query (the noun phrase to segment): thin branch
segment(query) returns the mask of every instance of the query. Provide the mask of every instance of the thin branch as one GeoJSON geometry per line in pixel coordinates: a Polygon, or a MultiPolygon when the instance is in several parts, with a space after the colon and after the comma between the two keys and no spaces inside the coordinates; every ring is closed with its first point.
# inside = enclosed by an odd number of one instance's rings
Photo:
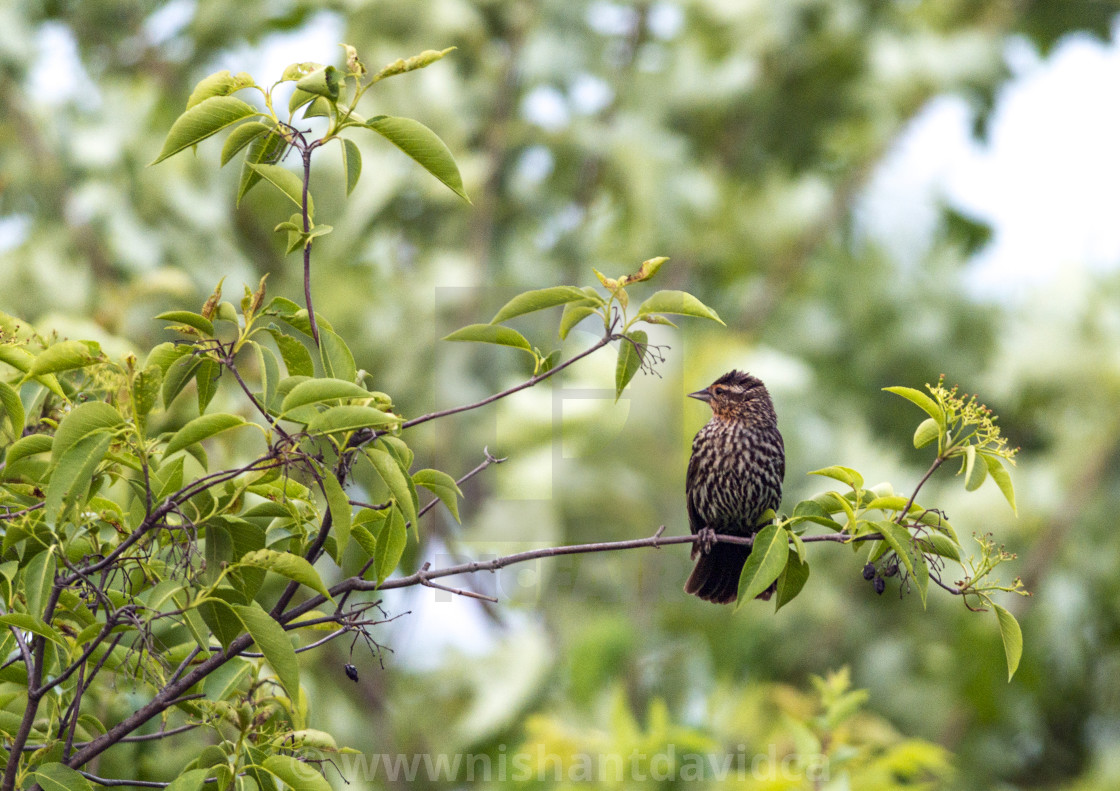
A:
{"type": "MultiPolygon", "coordinates": [[[[317,348],[321,346],[318,326],[312,303],[311,276],[311,242],[309,238],[303,245],[303,263],[304,289],[306,305],[312,337],[317,348]]],[[[311,166],[311,157],[315,146],[304,143],[301,149],[303,165],[302,190],[302,202],[301,206],[303,230],[304,234],[310,233],[309,196],[309,185],[311,166]]],[[[302,142],[302,134],[298,137],[302,142]]]]}
{"type": "Polygon", "coordinates": [[[106,787],[131,787],[164,789],[171,785],[168,782],[118,779],[113,779],[103,778],[87,772],[79,770],[79,774],[88,780],[98,785],[106,787]]]}
{"type": "Polygon", "coordinates": [[[45,507],[45,500],[23,509],[15,511],[6,511],[0,515],[0,520],[5,520],[18,517],[45,507]]]}
{"type": "Polygon", "coordinates": [[[507,389],[476,402],[423,415],[404,422],[400,428],[406,429],[432,420],[475,409],[487,405],[517,392],[534,386],[540,382],[558,373],[562,370],[607,345],[622,336],[614,334],[612,325],[612,331],[599,340],[596,344],[545,372],[507,389]]]}
{"type": "Polygon", "coordinates": [[[418,574],[420,577],[420,584],[424,586],[462,596],[481,600],[493,603],[498,603],[498,599],[492,596],[471,591],[442,585],[431,581],[428,575],[431,566],[431,562],[425,562],[418,574]]]}

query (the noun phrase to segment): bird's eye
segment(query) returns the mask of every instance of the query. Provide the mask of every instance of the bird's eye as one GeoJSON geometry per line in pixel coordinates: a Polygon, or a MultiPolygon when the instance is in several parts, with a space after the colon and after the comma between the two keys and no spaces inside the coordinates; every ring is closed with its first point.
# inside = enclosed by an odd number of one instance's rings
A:
{"type": "Polygon", "coordinates": [[[721,395],[725,393],[727,389],[724,385],[716,385],[712,387],[712,391],[714,395],[721,395]]]}

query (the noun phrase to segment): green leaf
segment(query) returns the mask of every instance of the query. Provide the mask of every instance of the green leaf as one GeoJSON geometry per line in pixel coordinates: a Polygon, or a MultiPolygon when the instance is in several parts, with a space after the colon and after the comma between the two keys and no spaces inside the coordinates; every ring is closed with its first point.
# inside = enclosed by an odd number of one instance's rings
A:
{"type": "MultiPolygon", "coordinates": [[[[303,203],[303,179],[294,172],[280,165],[253,163],[248,163],[249,167],[255,172],[274,185],[291,200],[297,207],[302,209],[303,203]]],[[[314,212],[314,203],[309,193],[307,197],[308,205],[308,216],[313,218],[314,212]]]]}
{"type": "Polygon", "coordinates": [[[377,538],[375,561],[375,568],[378,584],[384,582],[396,568],[400,561],[407,543],[407,528],[404,516],[399,508],[393,507],[377,538]]]}
{"type": "Polygon", "coordinates": [[[300,698],[299,681],[299,669],[295,651],[283,627],[254,601],[251,605],[232,605],[232,608],[274,671],[293,702],[298,702],[300,698]]]}
{"type": "Polygon", "coordinates": [[[325,97],[333,101],[337,100],[339,96],[339,90],[343,80],[343,75],[336,67],[328,65],[314,71],[298,80],[296,87],[302,91],[319,96],[325,97]]]}
{"type": "Polygon", "coordinates": [[[812,471],[807,474],[827,477],[842,482],[854,489],[862,489],[864,484],[864,480],[861,474],[857,471],[851,468],[839,465],[835,465],[818,470],[812,471]]]}
{"type": "Polygon", "coordinates": [[[81,368],[104,361],[99,344],[92,341],[82,341],[66,340],[52,345],[34,358],[23,380],[63,371],[81,368]]]}
{"type": "Polygon", "coordinates": [[[422,469],[412,475],[412,480],[416,485],[423,486],[433,493],[449,510],[457,522],[461,522],[458,507],[458,497],[462,497],[462,493],[454,479],[446,473],[435,469],[422,469]]]}
{"type": "Polygon", "coordinates": [[[329,599],[333,600],[328,590],[310,562],[300,556],[286,552],[280,552],[269,549],[259,549],[243,555],[237,563],[272,571],[312,589],[329,599]]]}
{"type": "Polygon", "coordinates": [[[919,593],[924,608],[928,589],[929,571],[925,558],[917,548],[914,540],[908,529],[892,521],[882,520],[873,523],[875,527],[883,537],[885,542],[896,554],[914,581],[919,593]]]}
{"type": "Polygon", "coordinates": [[[360,151],[357,145],[352,140],[344,139],[342,141],[343,164],[347,177],[346,195],[350,195],[359,180],[362,164],[360,151]]]}
{"type": "Polygon", "coordinates": [[[929,532],[918,540],[922,546],[923,550],[956,561],[960,561],[960,547],[953,539],[943,533],[935,532],[929,532]]]}
{"type": "Polygon", "coordinates": [[[255,140],[275,128],[273,124],[260,121],[248,121],[235,128],[230,134],[223,145],[220,157],[220,166],[224,166],[241,150],[255,140]]]}
{"type": "Polygon", "coordinates": [[[965,448],[965,487],[967,491],[974,491],[980,487],[987,476],[987,466],[981,458],[981,463],[977,464],[977,457],[976,446],[970,445],[965,448]]]}
{"type": "Polygon", "coordinates": [[[92,787],[89,781],[77,771],[60,763],[55,762],[43,764],[37,767],[31,775],[44,791],[92,791],[92,787]]]}
{"type": "Polygon", "coordinates": [[[349,542],[352,518],[352,507],[344,490],[337,478],[333,475],[328,473],[324,477],[325,494],[332,519],[332,532],[334,536],[339,559],[349,542]]]}
{"type": "Polygon", "coordinates": [[[55,438],[41,434],[32,434],[17,440],[9,447],[4,457],[5,464],[9,468],[21,459],[41,453],[50,451],[55,438]]]}
{"type": "Polygon", "coordinates": [[[299,407],[331,400],[358,399],[371,399],[373,394],[351,381],[331,378],[318,378],[305,381],[295,385],[282,401],[281,408],[281,415],[299,407]]]}
{"type": "Polygon", "coordinates": [[[785,568],[777,580],[775,612],[780,609],[798,595],[808,580],[810,573],[810,566],[800,558],[797,553],[790,553],[785,568]]]}
{"type": "Polygon", "coordinates": [[[999,605],[993,603],[992,606],[997,616],[1008,669],[1008,682],[1012,679],[1020,663],[1023,646],[1023,640],[1021,628],[1014,616],[1007,610],[999,605]]]}
{"type": "Polygon", "coordinates": [[[26,418],[25,412],[18,392],[6,383],[0,381],[0,402],[11,423],[12,429],[12,436],[17,438],[21,436],[26,418]]]}
{"type": "Polygon", "coordinates": [[[302,762],[291,756],[278,754],[267,757],[263,763],[263,768],[271,774],[289,786],[295,791],[331,791],[330,785],[322,776],[316,768],[310,764],[302,762]]]}
{"type": "Polygon", "coordinates": [[[106,455],[113,437],[106,430],[89,434],[73,445],[62,454],[47,486],[44,511],[49,524],[55,525],[62,520],[76,504],[85,500],[94,472],[106,455]]]}
{"type": "Polygon", "coordinates": [[[765,591],[782,573],[786,567],[789,554],[789,539],[786,531],[771,523],[760,530],[755,536],[751,552],[747,559],[740,577],[736,609],[765,591]]]}
{"type": "Polygon", "coordinates": [[[945,429],[945,413],[935,400],[921,391],[911,388],[899,386],[893,386],[882,389],[900,396],[910,401],[921,408],[935,420],[941,430],[945,429]]]}
{"type": "Polygon", "coordinates": [[[28,612],[37,618],[42,616],[54,582],[57,566],[53,550],[49,549],[38,553],[26,564],[21,576],[28,612]]]}
{"type": "Polygon", "coordinates": [[[412,498],[412,490],[409,479],[396,460],[389,452],[372,444],[365,449],[366,454],[375,469],[387,486],[391,495],[407,521],[417,530],[416,505],[412,498]]]}
{"type": "Polygon", "coordinates": [[[279,327],[273,325],[268,328],[280,352],[289,376],[314,376],[314,365],[309,351],[298,339],[281,331],[279,327]]]}
{"type": "Polygon", "coordinates": [[[61,646],[67,647],[67,644],[59,632],[54,629],[40,618],[24,613],[17,612],[0,615],[0,626],[14,626],[19,629],[33,633],[52,641],[61,646]]]}
{"type": "Polygon", "coordinates": [[[191,379],[195,377],[202,362],[202,357],[187,352],[169,364],[163,377],[162,390],[162,397],[165,410],[169,408],[174,399],[179,395],[191,379]]]}
{"type": "Polygon", "coordinates": [[[589,316],[598,313],[597,308],[590,304],[568,303],[564,308],[559,327],[559,336],[562,340],[566,338],[570,332],[580,321],[589,316]]]}
{"type": "Polygon", "coordinates": [[[209,75],[197,83],[188,100],[186,106],[188,110],[194,107],[210,97],[228,95],[254,84],[252,77],[245,72],[241,72],[234,76],[227,69],[209,75]]]}
{"type": "Polygon", "coordinates": [[[489,323],[497,324],[517,316],[576,301],[584,301],[588,298],[583,291],[577,288],[569,286],[558,286],[525,292],[513,298],[502,307],[489,323]]]}
{"type": "Polygon", "coordinates": [[[262,163],[273,163],[279,160],[288,144],[285,139],[275,132],[252,139],[249,145],[240,175],[237,202],[238,207],[246,193],[261,179],[261,175],[254,170],[252,165],[262,163]]]}
{"type": "Polygon", "coordinates": [[[346,343],[339,335],[328,328],[320,327],[320,355],[324,371],[330,377],[354,382],[357,376],[357,370],[353,355],[346,343]]]}
{"type": "Polygon", "coordinates": [[[250,342],[256,353],[258,361],[262,389],[261,400],[266,409],[272,409],[277,392],[277,387],[280,380],[279,362],[271,349],[266,346],[255,341],[250,342]]]}
{"type": "Polygon", "coordinates": [[[308,433],[315,435],[332,433],[385,426],[394,426],[400,422],[400,418],[393,414],[384,412],[373,407],[357,405],[343,405],[329,408],[319,413],[306,424],[308,433]]]}
{"type": "Polygon", "coordinates": [[[238,687],[252,669],[252,665],[246,660],[235,658],[218,668],[207,676],[203,682],[203,690],[208,700],[217,701],[225,700],[238,691],[238,687]]]}
{"type": "Polygon", "coordinates": [[[1010,475],[999,458],[984,453],[980,454],[988,471],[1016,515],[1017,511],[1013,486],[1010,475]]]}
{"type": "Polygon", "coordinates": [[[225,128],[246,118],[261,114],[257,110],[242,100],[229,96],[211,96],[184,112],[173,124],[156,159],[149,164],[154,165],[187,148],[193,146],[225,128]]]}
{"type": "Polygon", "coordinates": [[[165,458],[175,452],[229,429],[248,424],[245,420],[239,416],[226,413],[215,413],[201,416],[190,421],[175,433],[169,441],[164,453],[165,458]]]}
{"type": "Polygon", "coordinates": [[[144,419],[154,407],[159,396],[163,376],[163,372],[158,365],[152,364],[137,372],[133,380],[131,391],[133,410],[142,425],[144,419]]]}
{"type": "Polygon", "coordinates": [[[371,119],[366,123],[367,127],[383,136],[457,194],[469,203],[469,198],[463,187],[461,176],[451,152],[443,142],[433,131],[414,119],[388,116],[378,116],[371,119]]]}
{"type": "Polygon", "coordinates": [[[199,363],[195,375],[197,394],[198,410],[200,415],[204,412],[216,393],[222,369],[218,362],[209,358],[202,358],[199,363]]]}
{"type": "Polygon", "coordinates": [[[940,427],[935,419],[931,417],[924,420],[918,427],[915,432],[913,439],[914,447],[919,449],[927,445],[937,439],[940,433],[940,427]]]}
{"type": "Polygon", "coordinates": [[[525,337],[518,332],[505,326],[489,324],[473,324],[464,327],[444,337],[444,341],[466,341],[486,343],[508,346],[521,349],[532,354],[532,346],[525,337]]]}
{"type": "Polygon", "coordinates": [[[92,434],[114,429],[124,423],[122,416],[114,407],[102,401],[90,401],[75,407],[62,420],[55,434],[52,450],[52,464],[57,464],[64,453],[82,439],[92,434]]]}
{"type": "Polygon", "coordinates": [[[202,791],[206,780],[211,774],[208,768],[199,768],[180,773],[167,787],[164,791],[202,791]]]}
{"type": "Polygon", "coordinates": [[[640,305],[638,315],[643,315],[657,313],[665,313],[675,315],[683,315],[711,319],[723,325],[724,324],[715,311],[705,305],[698,299],[687,292],[674,290],[662,290],[655,293],[640,305]]]}
{"type": "Polygon", "coordinates": [[[617,402],[626,386],[632,379],[640,368],[644,357],[648,342],[648,334],[640,330],[632,330],[620,340],[615,375],[616,397],[617,402]]]}

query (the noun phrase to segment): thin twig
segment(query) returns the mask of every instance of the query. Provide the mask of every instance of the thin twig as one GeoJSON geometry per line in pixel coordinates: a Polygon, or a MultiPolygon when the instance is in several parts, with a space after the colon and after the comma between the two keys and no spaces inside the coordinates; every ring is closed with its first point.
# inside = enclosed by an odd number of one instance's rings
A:
{"type": "Polygon", "coordinates": [[[533,386],[546,379],[558,373],[567,367],[600,349],[622,336],[613,334],[613,326],[610,332],[589,348],[543,373],[535,376],[526,381],[473,403],[426,414],[404,422],[400,428],[406,429],[432,420],[475,409],[489,404],[515,393],[533,386]]]}

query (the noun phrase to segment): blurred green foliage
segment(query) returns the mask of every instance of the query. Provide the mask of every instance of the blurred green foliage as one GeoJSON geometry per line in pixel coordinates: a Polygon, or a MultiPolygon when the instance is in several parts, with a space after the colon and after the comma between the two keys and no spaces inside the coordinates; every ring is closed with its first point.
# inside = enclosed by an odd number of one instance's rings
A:
{"type": "MultiPolygon", "coordinates": [[[[788,451],[787,501],[808,497],[821,486],[801,473],[840,461],[863,470],[871,481],[925,470],[918,451],[905,451],[913,409],[879,388],[946,378],[986,397],[1020,454],[1017,521],[992,486],[967,499],[947,472],[930,483],[956,523],[978,525],[1017,552],[1031,598],[1016,602],[1027,645],[1015,682],[1007,685],[1001,645],[990,624],[935,599],[923,618],[917,598],[876,597],[848,560],[824,550],[807,591],[777,615],[760,607],[731,612],[684,597],[685,553],[675,550],[570,558],[497,578],[502,605],[385,596],[389,612],[415,611],[385,627],[385,664],[337,645],[309,679],[321,726],[368,755],[454,750],[493,755],[551,729],[610,732],[623,700],[642,735],[664,726],[741,738],[719,709],[739,700],[765,700],[846,664],[876,724],[855,725],[864,741],[884,727],[952,752],[959,788],[1113,789],[1120,778],[1120,538],[1111,521],[1119,506],[1120,280],[1114,272],[1068,276],[1061,286],[992,303],[969,295],[967,259],[986,234],[950,207],[917,266],[904,266],[858,233],[857,202],[872,173],[918,109],[942,93],[964,97],[982,134],[1008,74],[1002,54],[1011,36],[1023,36],[1045,55],[1073,30],[1107,38],[1115,6],[1101,1],[996,3],[852,0],[645,3],[484,1],[237,3],[84,0],[0,6],[0,213],[6,233],[0,279],[0,308],[73,338],[97,338],[110,356],[165,339],[155,313],[197,305],[220,277],[254,284],[268,272],[271,293],[298,297],[300,270],[271,231],[286,199],[259,189],[233,210],[237,173],[210,167],[214,149],[146,169],[195,82],[219,68],[246,69],[244,53],[281,48],[283,62],[310,57],[300,31],[319,31],[325,63],[349,40],[374,64],[434,46],[459,48],[440,68],[380,86],[376,113],[406,113],[437,129],[459,161],[472,209],[389,147],[361,144],[365,180],[345,204],[343,162],[326,159],[316,209],[336,230],[316,245],[315,293],[366,372],[410,414],[466,402],[526,376],[507,352],[436,343],[437,337],[499,309],[515,291],[583,280],[589,265],[610,272],[658,252],[675,260],[662,287],[691,290],[729,325],[651,332],[649,341],[673,346],[659,378],[639,375],[615,408],[612,359],[570,370],[551,390],[530,391],[477,416],[421,429],[416,446],[422,465],[464,473],[485,445],[512,460],[467,486],[462,531],[447,519],[432,555],[504,553],[523,546],[644,536],[661,523],[683,532],[686,442],[706,417],[682,396],[735,365],[761,374],[774,394],[788,451]],[[361,684],[353,688],[340,669],[347,660],[360,666],[361,684]]],[[[159,778],[179,756],[139,743],[118,747],[101,762],[105,772],[159,778]]],[[[946,757],[926,745],[920,763],[940,774],[946,757]]]]}

